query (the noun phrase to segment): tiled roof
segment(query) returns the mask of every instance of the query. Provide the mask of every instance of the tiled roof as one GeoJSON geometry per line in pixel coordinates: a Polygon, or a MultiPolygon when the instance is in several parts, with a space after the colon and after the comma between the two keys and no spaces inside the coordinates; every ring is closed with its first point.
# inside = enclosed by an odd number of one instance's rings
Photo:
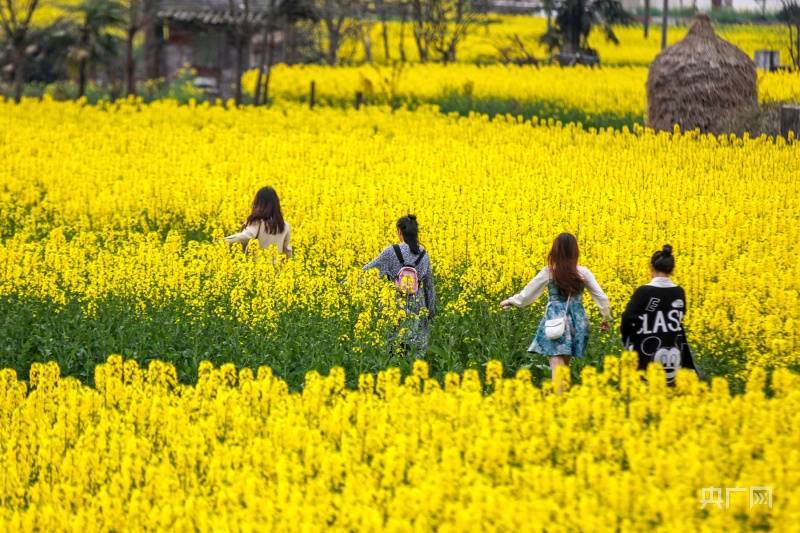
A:
{"type": "MultiPolygon", "coordinates": [[[[185,22],[198,22],[213,25],[221,25],[244,21],[245,13],[245,3],[241,0],[233,0],[233,13],[230,8],[231,4],[228,0],[162,0],[157,11],[158,17],[185,22]]],[[[258,22],[262,20],[265,13],[269,8],[270,0],[249,0],[247,19],[252,22],[258,22]]],[[[277,0],[275,4],[281,3],[277,0]]]]}

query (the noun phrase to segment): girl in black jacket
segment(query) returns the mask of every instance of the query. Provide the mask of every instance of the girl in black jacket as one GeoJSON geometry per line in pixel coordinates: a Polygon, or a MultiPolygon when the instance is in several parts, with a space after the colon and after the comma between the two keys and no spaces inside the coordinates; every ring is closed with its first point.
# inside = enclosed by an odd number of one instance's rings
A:
{"type": "Polygon", "coordinates": [[[684,289],[674,283],[670,278],[675,267],[675,259],[670,245],[665,245],[662,250],[655,252],[651,258],[651,268],[652,280],[646,285],[639,287],[632,296],[622,316],[621,329],[623,344],[626,348],[637,352],[639,357],[639,369],[644,371],[651,362],[659,362],[665,370],[668,384],[672,385],[679,368],[688,368],[696,370],[683,326],[683,319],[688,309],[684,289]]]}

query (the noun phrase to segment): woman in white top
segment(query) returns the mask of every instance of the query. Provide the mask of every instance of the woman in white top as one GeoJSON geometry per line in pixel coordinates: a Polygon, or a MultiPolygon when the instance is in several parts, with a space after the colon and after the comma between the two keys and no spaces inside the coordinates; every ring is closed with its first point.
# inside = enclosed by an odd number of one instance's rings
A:
{"type": "Polygon", "coordinates": [[[272,245],[278,246],[279,251],[289,257],[293,256],[290,243],[291,231],[290,225],[284,221],[278,196],[274,188],[268,186],[262,188],[257,192],[253,201],[251,213],[239,233],[224,238],[229,243],[241,243],[246,252],[246,245],[252,239],[258,239],[260,248],[266,248],[272,245]]]}
{"type": "Polygon", "coordinates": [[[528,351],[549,357],[551,370],[554,378],[557,367],[569,363],[571,357],[582,357],[585,353],[589,337],[589,322],[582,302],[583,290],[586,289],[600,309],[603,319],[600,330],[607,331],[610,318],[609,300],[589,269],[578,265],[579,250],[575,236],[568,233],[562,233],[555,239],[548,257],[548,266],[542,269],[526,286],[522,291],[501,302],[500,307],[507,309],[513,306],[524,307],[534,302],[548,288],[548,303],[542,319],[528,351]],[[545,325],[548,320],[565,318],[565,326],[562,334],[556,338],[547,335],[545,325]]]}

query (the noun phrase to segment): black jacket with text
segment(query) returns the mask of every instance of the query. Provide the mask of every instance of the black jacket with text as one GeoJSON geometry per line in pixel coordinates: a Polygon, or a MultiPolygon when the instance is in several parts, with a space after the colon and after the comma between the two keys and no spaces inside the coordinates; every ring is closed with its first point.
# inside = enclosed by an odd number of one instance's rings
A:
{"type": "Polygon", "coordinates": [[[684,290],[670,281],[657,278],[650,284],[639,287],[632,296],[622,316],[621,329],[623,343],[626,348],[637,352],[639,356],[639,369],[644,370],[652,362],[658,362],[664,367],[669,385],[673,383],[679,368],[688,368],[696,370],[683,325],[683,319],[687,310],[686,296],[684,290]]]}

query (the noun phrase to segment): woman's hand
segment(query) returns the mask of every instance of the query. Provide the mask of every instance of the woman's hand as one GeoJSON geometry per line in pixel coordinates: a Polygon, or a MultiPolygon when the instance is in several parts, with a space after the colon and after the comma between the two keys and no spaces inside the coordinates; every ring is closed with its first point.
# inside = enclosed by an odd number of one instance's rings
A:
{"type": "Polygon", "coordinates": [[[500,304],[499,304],[501,308],[505,310],[509,309],[514,305],[507,299],[501,301],[500,304]]]}
{"type": "Polygon", "coordinates": [[[603,320],[600,325],[600,330],[601,332],[605,332],[609,331],[610,327],[608,321],[604,320],[603,320]]]}

